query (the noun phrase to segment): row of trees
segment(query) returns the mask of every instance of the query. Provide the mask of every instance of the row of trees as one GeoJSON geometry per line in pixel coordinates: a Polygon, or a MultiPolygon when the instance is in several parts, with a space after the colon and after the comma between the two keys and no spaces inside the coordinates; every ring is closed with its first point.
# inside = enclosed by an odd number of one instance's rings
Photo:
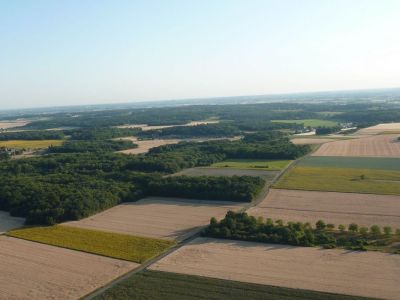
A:
{"type": "Polygon", "coordinates": [[[68,153],[103,152],[110,152],[123,150],[137,147],[137,145],[132,143],[132,141],[126,140],[115,140],[117,141],[111,140],[68,140],[62,144],[64,145],[58,146],[51,146],[47,149],[49,153],[68,153]]]}
{"type": "Polygon", "coordinates": [[[150,181],[148,188],[149,194],[156,196],[178,197],[211,200],[234,201],[243,202],[250,202],[260,191],[265,184],[265,182],[262,178],[246,176],[221,177],[201,176],[197,177],[181,176],[169,176],[150,181]]]}
{"type": "Polygon", "coordinates": [[[167,138],[165,137],[174,138],[187,138],[210,137],[232,137],[241,133],[241,132],[237,127],[230,124],[222,123],[215,124],[204,124],[193,126],[178,126],[161,129],[145,131],[140,132],[137,136],[144,138],[167,138]]]}
{"type": "MultiPolygon", "coordinates": [[[[347,231],[345,225],[340,225],[337,231],[333,224],[326,224],[321,220],[316,223],[314,228],[310,223],[294,222],[289,222],[285,225],[282,220],[274,221],[270,219],[265,220],[261,217],[257,218],[250,216],[246,213],[236,213],[231,211],[226,214],[224,219],[219,222],[214,218],[211,219],[210,224],[204,231],[203,235],[211,237],[268,243],[288,244],[298,246],[311,246],[320,245],[326,248],[344,247],[355,250],[366,250],[367,245],[376,243],[380,239],[391,237],[393,230],[389,227],[384,227],[384,234],[378,225],[373,225],[370,229],[363,227],[359,228],[357,224],[350,224],[347,231]]],[[[400,236],[400,230],[396,230],[396,234],[400,236]]]]}
{"type": "Polygon", "coordinates": [[[8,132],[4,132],[0,133],[0,141],[13,140],[57,140],[64,139],[65,137],[64,133],[61,131],[46,131],[42,130],[44,131],[30,131],[8,132]]]}

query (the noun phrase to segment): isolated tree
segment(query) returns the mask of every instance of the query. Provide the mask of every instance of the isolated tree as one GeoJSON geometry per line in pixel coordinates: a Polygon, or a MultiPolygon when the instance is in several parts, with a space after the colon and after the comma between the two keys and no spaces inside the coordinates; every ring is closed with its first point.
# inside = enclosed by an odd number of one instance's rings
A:
{"type": "Polygon", "coordinates": [[[368,234],[368,228],[366,227],[360,227],[359,232],[360,234],[364,235],[368,234]]]}
{"type": "Polygon", "coordinates": [[[390,226],[387,226],[383,227],[384,234],[387,236],[390,236],[392,233],[392,228],[390,226]]]}
{"type": "Polygon", "coordinates": [[[358,225],[354,223],[352,223],[348,226],[348,230],[355,233],[356,232],[358,231],[358,225]]]}
{"type": "Polygon", "coordinates": [[[326,225],[327,229],[329,230],[333,230],[335,227],[335,225],[331,223],[330,223],[326,225]]]}
{"type": "Polygon", "coordinates": [[[381,234],[381,230],[379,226],[377,225],[372,225],[370,228],[370,232],[374,235],[379,235],[381,234]]]}
{"type": "Polygon", "coordinates": [[[342,224],[341,223],[338,227],[338,229],[342,232],[346,231],[345,230],[345,226],[342,224]]]}
{"type": "Polygon", "coordinates": [[[322,220],[318,220],[316,223],[316,228],[319,230],[324,230],[326,227],[326,225],[324,221],[322,220]]]}

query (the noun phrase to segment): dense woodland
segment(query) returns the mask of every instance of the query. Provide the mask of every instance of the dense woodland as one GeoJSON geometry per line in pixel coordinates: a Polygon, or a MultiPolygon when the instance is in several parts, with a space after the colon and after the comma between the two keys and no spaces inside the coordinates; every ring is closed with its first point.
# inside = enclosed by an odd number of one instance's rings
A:
{"type": "Polygon", "coordinates": [[[157,196],[178,197],[211,200],[226,200],[242,202],[250,202],[261,190],[265,183],[263,179],[258,177],[244,176],[238,176],[226,177],[220,176],[216,177],[206,176],[193,177],[185,176],[175,176],[169,177],[160,178],[154,181],[150,181],[149,186],[149,191],[152,195],[157,196]]]}
{"type": "Polygon", "coordinates": [[[0,133],[0,141],[15,140],[57,140],[64,139],[65,137],[64,133],[60,131],[21,131],[17,132],[4,132],[0,133]]]}
{"type": "Polygon", "coordinates": [[[308,153],[311,147],[302,145],[293,145],[285,132],[292,132],[301,129],[301,125],[270,122],[277,119],[296,119],[317,118],[364,125],[367,113],[370,124],[385,121],[400,121],[400,110],[395,104],[357,103],[276,103],[213,105],[198,105],[174,107],[88,111],[52,113],[23,127],[30,131],[0,133],[0,140],[28,140],[65,139],[63,146],[51,147],[42,156],[9,161],[9,155],[5,152],[0,155],[0,209],[10,211],[13,215],[26,217],[28,223],[47,224],[83,218],[124,201],[134,201],[147,195],[174,196],[203,199],[248,201],[255,196],[263,184],[262,180],[245,177],[220,178],[216,177],[199,177],[195,178],[174,176],[162,177],[187,168],[208,165],[228,159],[242,158],[271,159],[295,159],[308,153]],[[241,134],[244,139],[232,141],[227,139],[202,142],[185,142],[153,148],[146,154],[125,156],[114,152],[136,146],[131,142],[112,139],[134,135],[144,138],[171,137],[185,138],[208,137],[229,137],[241,134]],[[219,119],[221,123],[195,126],[182,126],[144,132],[137,128],[117,128],[113,126],[129,124],[168,125],[183,125],[189,122],[210,119],[219,119]],[[44,129],[70,127],[56,132],[44,129]]]}

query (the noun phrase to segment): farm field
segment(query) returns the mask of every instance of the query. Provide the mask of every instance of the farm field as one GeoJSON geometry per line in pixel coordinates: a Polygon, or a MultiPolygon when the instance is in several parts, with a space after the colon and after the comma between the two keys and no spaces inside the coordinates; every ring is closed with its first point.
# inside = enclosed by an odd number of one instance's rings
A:
{"type": "Polygon", "coordinates": [[[334,141],[337,139],[323,138],[293,138],[292,140],[291,138],[291,142],[296,145],[305,145],[303,144],[315,145],[322,144],[334,141]]]}
{"type": "Polygon", "coordinates": [[[374,136],[370,136],[358,139],[344,140],[323,144],[317,151],[312,154],[312,156],[354,156],[358,157],[362,156],[381,157],[400,157],[400,143],[397,139],[400,135],[378,135],[374,136]]]}
{"type": "Polygon", "coordinates": [[[133,138],[123,138],[123,140],[130,140],[134,143],[138,145],[138,147],[136,148],[119,151],[118,150],[119,153],[128,154],[139,154],[146,153],[152,148],[162,146],[162,145],[175,144],[179,143],[181,141],[178,139],[164,139],[144,140],[138,140],[137,138],[131,137],[133,138]]]}
{"type": "Polygon", "coordinates": [[[224,168],[247,169],[253,169],[260,170],[277,171],[281,170],[287,166],[292,160],[264,160],[244,159],[234,159],[212,164],[211,167],[216,168],[224,168]]]}
{"type": "Polygon", "coordinates": [[[14,230],[8,233],[9,236],[61,247],[110,257],[120,259],[141,263],[161,253],[173,245],[172,242],[113,233],[57,225],[50,227],[38,227],[26,228],[14,230]]]}
{"type": "Polygon", "coordinates": [[[123,282],[108,290],[103,294],[94,298],[97,300],[105,300],[118,299],[122,300],[135,299],[157,299],[174,300],[195,299],[199,298],[206,299],[228,299],[237,300],[250,299],[254,300],[263,299],[296,300],[296,299],[325,300],[357,300],[366,299],[359,297],[325,293],[313,291],[261,285],[249,283],[196,276],[154,271],[143,271],[132,276],[123,282]]]}
{"type": "Polygon", "coordinates": [[[377,158],[369,157],[346,157],[338,156],[340,157],[317,156],[308,156],[298,161],[297,166],[314,167],[341,168],[351,168],[368,169],[387,170],[391,170],[396,171],[400,170],[400,158],[385,158],[381,157],[377,158]]]}
{"type": "Polygon", "coordinates": [[[297,222],[310,222],[313,226],[318,220],[322,220],[326,223],[331,223],[337,225],[342,224],[346,226],[352,223],[369,227],[373,225],[386,226],[391,226],[393,229],[400,228],[400,196],[347,193],[288,190],[271,189],[265,199],[258,205],[249,209],[248,213],[256,217],[261,216],[265,218],[280,219],[286,222],[290,221],[297,222]]]}
{"type": "Polygon", "coordinates": [[[31,122],[24,120],[15,120],[13,121],[0,121],[0,129],[7,129],[17,127],[21,127],[26,125],[31,122]]]}
{"type": "Polygon", "coordinates": [[[219,122],[218,120],[208,120],[206,121],[193,121],[186,124],[180,125],[167,125],[153,126],[145,124],[129,124],[125,125],[117,126],[117,128],[141,128],[143,132],[144,131],[147,131],[161,129],[173,127],[192,126],[220,123],[219,122]]]}
{"type": "Polygon", "coordinates": [[[62,145],[64,141],[62,140],[12,140],[8,141],[0,141],[0,147],[15,148],[36,149],[41,149],[46,148],[50,146],[58,146],[62,145]]]}
{"type": "Polygon", "coordinates": [[[339,250],[323,250],[311,247],[300,247],[214,239],[206,238],[197,238],[161,260],[150,267],[152,270],[202,276],[268,285],[360,296],[390,299],[397,299],[400,292],[400,280],[397,275],[400,271],[400,256],[382,253],[339,250]]]}
{"type": "Polygon", "coordinates": [[[352,168],[334,168],[314,167],[296,166],[288,172],[284,174],[274,186],[274,188],[285,189],[343,192],[366,193],[388,195],[400,195],[400,171],[352,168]]]}
{"type": "Polygon", "coordinates": [[[331,127],[336,126],[339,124],[337,122],[328,120],[314,119],[302,119],[300,120],[273,120],[270,122],[283,123],[287,123],[304,124],[304,127],[331,127]]]}
{"type": "Polygon", "coordinates": [[[0,234],[4,233],[12,229],[13,229],[24,226],[25,220],[24,218],[12,217],[9,213],[4,211],[0,211],[0,234]]]}
{"type": "Polygon", "coordinates": [[[173,175],[176,176],[184,175],[191,176],[257,176],[262,177],[268,181],[272,181],[276,177],[279,172],[277,171],[269,171],[254,169],[245,169],[225,168],[221,168],[199,167],[197,168],[189,168],[175,174],[173,175]]]}
{"type": "Polygon", "coordinates": [[[55,299],[78,299],[138,266],[138,264],[90,254],[32,242],[5,236],[0,236],[0,299],[26,299],[32,300],[55,299]]]}
{"type": "Polygon", "coordinates": [[[400,123],[382,123],[377,125],[361,129],[356,133],[359,134],[364,134],[368,135],[384,133],[385,132],[390,133],[388,132],[393,132],[397,133],[400,132],[400,123]]]}
{"type": "Polygon", "coordinates": [[[64,225],[82,228],[98,230],[146,237],[157,238],[171,241],[177,239],[183,239],[190,235],[192,230],[198,229],[208,224],[211,217],[224,217],[227,211],[240,209],[243,204],[235,202],[209,201],[175,198],[149,197],[133,203],[124,203],[100,213],[82,220],[64,223],[64,225]]]}

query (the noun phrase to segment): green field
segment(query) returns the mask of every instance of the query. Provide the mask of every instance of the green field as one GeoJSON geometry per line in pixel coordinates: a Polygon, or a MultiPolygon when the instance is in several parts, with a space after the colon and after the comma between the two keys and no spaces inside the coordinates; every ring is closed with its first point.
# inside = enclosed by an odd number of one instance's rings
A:
{"type": "Polygon", "coordinates": [[[363,157],[326,157],[310,156],[306,157],[298,162],[298,166],[313,167],[341,168],[374,169],[387,170],[391,170],[395,171],[400,170],[400,158],[385,158],[363,157]]]}
{"type": "Polygon", "coordinates": [[[42,243],[80,251],[131,261],[141,263],[161,253],[175,244],[173,242],[149,238],[137,237],[128,235],[76,228],[67,226],[56,225],[49,227],[37,227],[17,229],[8,233],[9,236],[42,243]]]}
{"type": "Polygon", "coordinates": [[[304,127],[331,127],[336,126],[339,124],[337,122],[328,120],[316,119],[302,119],[300,120],[271,120],[271,122],[282,123],[287,123],[304,124],[304,127]]]}
{"type": "Polygon", "coordinates": [[[50,146],[58,146],[62,145],[64,141],[62,140],[11,140],[7,141],[0,141],[0,147],[14,148],[23,149],[41,149],[46,148],[50,146]]]}
{"type": "Polygon", "coordinates": [[[313,167],[297,166],[284,174],[274,187],[284,189],[293,189],[306,190],[325,191],[348,192],[382,194],[387,194],[400,195],[400,171],[379,170],[373,169],[349,168],[333,168],[313,167]]]}
{"type": "Polygon", "coordinates": [[[297,300],[301,299],[320,300],[346,300],[367,299],[362,297],[333,294],[321,292],[280,287],[269,286],[225,280],[188,275],[183,275],[171,273],[154,271],[143,271],[132,276],[126,280],[116,285],[99,296],[95,297],[96,300],[107,300],[118,299],[122,300],[135,299],[153,299],[176,300],[203,299],[230,299],[235,300],[252,299],[297,300]]]}
{"type": "Polygon", "coordinates": [[[247,169],[254,169],[263,170],[276,171],[281,170],[287,166],[292,160],[263,160],[243,159],[234,159],[212,164],[211,167],[216,168],[224,168],[247,169]]]}

